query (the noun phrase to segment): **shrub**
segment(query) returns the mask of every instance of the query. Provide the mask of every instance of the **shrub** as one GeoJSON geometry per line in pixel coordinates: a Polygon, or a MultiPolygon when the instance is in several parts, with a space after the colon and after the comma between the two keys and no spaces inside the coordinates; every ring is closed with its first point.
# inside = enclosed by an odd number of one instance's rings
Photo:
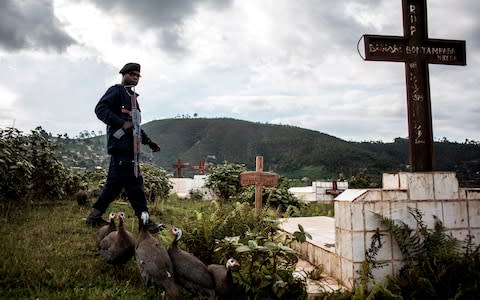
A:
{"type": "Polygon", "coordinates": [[[223,165],[219,165],[213,168],[212,169],[205,183],[205,187],[212,189],[214,192],[221,200],[226,201],[235,196],[241,192],[240,177],[240,173],[246,171],[246,167],[242,164],[231,164],[225,161],[223,165]]]}
{"type": "Polygon", "coordinates": [[[369,281],[373,278],[371,270],[382,265],[376,262],[375,257],[382,246],[381,235],[378,229],[376,234],[372,238],[372,244],[366,255],[367,261],[361,268],[361,284],[356,288],[352,299],[476,299],[480,293],[480,246],[475,246],[472,242],[472,236],[468,236],[463,243],[446,233],[446,229],[440,220],[434,215],[435,222],[433,229],[428,228],[423,221],[423,214],[417,209],[409,208],[409,213],[413,216],[417,223],[416,229],[412,229],[405,223],[401,221],[395,221],[382,215],[376,214],[380,221],[393,236],[398,244],[403,256],[403,265],[398,275],[388,278],[385,284],[375,283],[369,288],[369,281]]]}
{"type": "Polygon", "coordinates": [[[16,203],[23,202],[37,198],[61,199],[77,191],[80,185],[80,178],[72,173],[69,169],[65,168],[58,160],[54,151],[57,145],[53,143],[48,135],[41,127],[37,127],[30,135],[25,135],[15,128],[0,129],[0,188],[1,194],[7,202],[16,203]]]}
{"type": "Polygon", "coordinates": [[[164,199],[168,198],[170,191],[173,187],[168,178],[164,170],[150,164],[141,164],[144,180],[144,186],[147,199],[153,202],[158,198],[160,199],[164,199]]]}
{"type": "Polygon", "coordinates": [[[293,240],[300,242],[305,241],[307,237],[312,238],[309,234],[303,231],[303,227],[299,226],[300,231],[295,232],[293,237],[285,233],[277,231],[277,225],[276,221],[271,221],[269,229],[262,232],[248,232],[244,235],[232,237],[227,237],[218,242],[218,247],[214,250],[218,253],[223,253],[224,257],[234,256],[241,264],[240,272],[234,273],[235,282],[239,285],[243,299],[306,299],[305,282],[301,279],[293,276],[298,258],[297,253],[289,247],[293,240]]]}
{"type": "MultiPolygon", "coordinates": [[[[300,216],[302,211],[307,205],[292,194],[288,190],[289,186],[288,179],[281,177],[279,183],[279,187],[264,187],[262,193],[262,202],[265,206],[273,208],[278,210],[279,212],[284,213],[289,216],[300,216]]],[[[255,186],[248,186],[244,187],[238,197],[241,202],[255,203],[255,186]]]]}
{"type": "Polygon", "coordinates": [[[11,200],[17,199],[29,193],[32,187],[30,179],[34,168],[27,153],[28,153],[27,138],[20,133],[17,129],[11,128],[4,130],[0,130],[0,195],[11,200]]]}
{"type": "MultiPolygon", "coordinates": [[[[236,294],[242,299],[301,299],[305,297],[305,283],[300,279],[294,278],[293,274],[298,258],[296,252],[289,247],[292,239],[288,234],[278,232],[277,215],[276,211],[266,210],[256,213],[248,203],[224,203],[212,201],[214,210],[204,209],[192,211],[176,223],[184,226],[181,246],[208,264],[213,263],[219,263],[224,264],[228,258],[235,257],[241,264],[241,270],[234,273],[234,279],[239,288],[236,294]]],[[[294,235],[294,239],[299,241],[304,240],[309,236],[302,229],[294,235]]]]}
{"type": "Polygon", "coordinates": [[[391,289],[400,289],[404,299],[471,299],[480,294],[480,246],[474,246],[469,235],[463,243],[447,233],[443,223],[435,216],[434,229],[429,229],[422,220],[423,214],[417,209],[409,208],[409,212],[415,219],[417,223],[417,230],[412,229],[406,224],[401,221],[397,222],[387,218],[381,218],[382,224],[386,226],[396,239],[402,253],[404,265],[401,269],[399,275],[393,278],[390,284],[391,289]]]}

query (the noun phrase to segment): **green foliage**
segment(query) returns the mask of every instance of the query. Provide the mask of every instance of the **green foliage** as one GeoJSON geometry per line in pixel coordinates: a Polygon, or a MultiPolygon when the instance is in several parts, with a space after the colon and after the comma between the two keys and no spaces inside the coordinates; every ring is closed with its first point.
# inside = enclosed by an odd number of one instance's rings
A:
{"type": "MultiPolygon", "coordinates": [[[[205,262],[224,264],[228,258],[234,257],[240,262],[242,269],[234,273],[234,279],[239,288],[237,294],[242,295],[239,299],[301,299],[305,292],[304,284],[301,280],[293,278],[292,273],[298,260],[297,255],[289,246],[292,240],[305,240],[310,235],[300,228],[293,238],[284,233],[280,234],[278,230],[277,213],[266,209],[257,214],[248,203],[228,203],[213,201],[209,202],[203,201],[204,205],[183,212],[183,217],[179,218],[175,216],[175,213],[166,209],[165,213],[174,225],[182,228],[183,235],[179,245],[184,249],[192,253],[205,262]]],[[[190,207],[194,202],[190,200],[180,200],[190,207]]]]}
{"type": "Polygon", "coordinates": [[[91,169],[87,169],[85,172],[81,172],[82,176],[83,187],[88,190],[101,190],[105,184],[107,176],[107,170],[104,168],[95,168],[91,169]]]}
{"type": "Polygon", "coordinates": [[[349,188],[356,189],[379,188],[381,184],[381,182],[376,181],[372,178],[368,176],[367,177],[364,173],[360,173],[360,174],[351,177],[348,182],[349,182],[349,188]]]}
{"type": "Polygon", "coordinates": [[[168,198],[169,192],[173,187],[168,178],[164,170],[150,164],[141,164],[142,171],[144,179],[144,187],[147,198],[147,200],[154,201],[158,198],[160,199],[164,199],[168,198]]]}
{"type": "Polygon", "coordinates": [[[17,199],[26,194],[31,190],[32,186],[29,179],[33,171],[34,167],[26,153],[28,153],[28,149],[27,138],[21,134],[18,130],[11,128],[4,130],[0,130],[0,165],[1,169],[0,176],[0,195],[2,195],[8,199],[17,199]]]}
{"type": "Polygon", "coordinates": [[[382,245],[382,235],[378,229],[372,238],[370,247],[365,254],[366,260],[358,272],[360,276],[354,291],[340,294],[333,293],[324,297],[323,299],[356,299],[360,300],[375,299],[477,299],[480,292],[480,246],[475,246],[472,241],[473,237],[469,235],[463,243],[446,233],[446,229],[440,220],[434,216],[434,229],[428,229],[423,220],[423,214],[417,209],[409,208],[409,212],[414,218],[417,224],[416,229],[411,228],[401,220],[395,220],[376,214],[381,223],[396,240],[402,252],[403,258],[403,266],[398,275],[386,278],[385,282],[373,282],[372,269],[384,266],[376,261],[376,257],[382,245]]]}
{"type": "Polygon", "coordinates": [[[297,253],[288,246],[294,241],[304,241],[309,234],[304,232],[302,227],[299,227],[303,232],[297,232],[293,238],[286,234],[276,231],[276,223],[272,222],[271,227],[262,232],[250,231],[245,234],[233,237],[226,237],[219,241],[215,251],[225,257],[232,256],[237,258],[241,264],[241,270],[234,274],[235,281],[239,286],[247,299],[306,299],[305,283],[301,279],[293,277],[292,273],[295,269],[298,258],[297,253]]]}
{"type": "Polygon", "coordinates": [[[369,284],[373,279],[373,269],[383,267],[382,264],[377,263],[376,258],[380,249],[382,246],[381,234],[379,229],[377,228],[376,232],[372,235],[370,247],[366,250],[365,255],[365,261],[361,264],[360,268],[357,272],[359,275],[358,283],[355,289],[353,299],[365,299],[365,295],[369,295],[367,299],[376,299],[376,298],[370,298],[377,293],[384,292],[383,285],[377,282],[369,292],[370,287],[369,284]]]}
{"type": "Polygon", "coordinates": [[[466,253],[461,253],[461,242],[445,233],[445,228],[440,220],[434,216],[435,222],[434,229],[427,228],[422,219],[423,215],[419,210],[410,208],[409,212],[416,219],[418,229],[414,230],[401,221],[396,222],[386,218],[381,219],[383,225],[387,226],[394,236],[398,243],[404,257],[405,264],[400,271],[400,275],[393,279],[392,286],[396,286],[402,290],[402,295],[406,298],[426,298],[449,299],[460,296],[472,295],[480,291],[480,256],[478,252],[478,247],[473,251],[471,242],[466,245],[467,249],[466,253]]]}
{"type": "Polygon", "coordinates": [[[39,127],[31,131],[31,135],[25,135],[16,129],[10,128],[4,130],[0,128],[0,192],[5,201],[15,203],[19,203],[38,198],[60,199],[72,194],[78,190],[80,183],[80,178],[62,165],[57,158],[55,150],[57,145],[52,142],[48,134],[39,127]]]}
{"type": "Polygon", "coordinates": [[[429,229],[423,221],[423,214],[417,209],[409,208],[409,213],[413,216],[417,223],[416,229],[412,229],[402,221],[397,221],[378,215],[381,222],[395,238],[403,255],[403,265],[399,274],[391,279],[388,284],[388,290],[401,293],[404,299],[474,299],[480,292],[480,246],[474,246],[470,235],[463,243],[446,233],[446,229],[438,218],[434,216],[434,229],[429,229]]]}
{"type": "MultiPolygon", "coordinates": [[[[182,224],[183,230],[182,243],[192,252],[204,261],[212,261],[222,258],[215,256],[214,251],[216,241],[222,239],[227,236],[243,235],[247,232],[261,232],[266,234],[272,230],[272,225],[269,219],[273,212],[263,211],[259,214],[254,213],[252,207],[245,203],[227,203],[221,204],[215,201],[211,201],[209,206],[196,209],[190,209],[184,213],[184,217],[180,219],[176,218],[171,222],[174,224],[182,224]]],[[[187,200],[187,203],[192,202],[187,200]]]]}
{"type": "MultiPolygon", "coordinates": [[[[267,207],[271,208],[276,209],[287,216],[302,216],[302,210],[306,208],[306,204],[297,198],[292,194],[288,191],[289,185],[288,179],[281,177],[279,181],[279,187],[264,187],[262,191],[262,203],[267,207]]],[[[241,192],[238,196],[238,200],[242,202],[246,202],[251,204],[255,204],[255,186],[247,186],[242,188],[241,192]]]]}
{"type": "Polygon", "coordinates": [[[193,189],[189,191],[189,193],[190,199],[195,200],[203,200],[203,196],[204,196],[201,190],[197,189],[193,189]]]}
{"type": "Polygon", "coordinates": [[[334,215],[334,204],[332,203],[325,203],[316,202],[312,203],[308,203],[305,207],[303,207],[300,213],[300,216],[304,217],[319,216],[324,216],[333,217],[334,215]]]}
{"type": "MultiPolygon", "coordinates": [[[[145,289],[134,260],[120,267],[106,264],[98,257],[95,243],[98,230],[85,226],[84,218],[89,212],[89,207],[79,206],[73,201],[39,201],[25,205],[22,209],[16,209],[11,220],[0,218],[0,233],[2,240],[0,251],[0,299],[163,299],[159,291],[152,288],[145,289]]],[[[246,204],[223,203],[170,198],[148,205],[154,220],[159,221],[156,211],[163,210],[161,221],[166,224],[178,226],[184,230],[184,235],[179,243],[182,248],[193,253],[207,264],[216,263],[224,264],[229,257],[238,257],[242,265],[250,266],[247,253],[241,255],[235,251],[235,247],[226,252],[219,250],[215,251],[221,244],[215,242],[233,234],[243,237],[238,241],[247,245],[249,240],[257,241],[258,246],[269,247],[268,251],[253,250],[251,253],[259,251],[252,270],[259,269],[269,282],[256,296],[253,290],[246,292],[240,274],[244,277],[250,273],[234,272],[234,279],[240,287],[236,294],[239,299],[304,299],[304,282],[292,278],[290,270],[296,258],[288,247],[290,240],[276,234],[277,225],[274,220],[277,216],[274,212],[264,211],[258,214],[246,204]],[[269,242],[259,237],[276,237],[269,242]],[[268,257],[261,267],[260,257],[268,257]]],[[[126,211],[127,219],[124,226],[136,236],[138,221],[130,205],[121,201],[116,201],[110,204],[109,211],[126,211]]],[[[168,247],[174,237],[166,230],[155,235],[168,247]]],[[[201,299],[181,290],[181,299],[201,299]]]]}
{"type": "Polygon", "coordinates": [[[232,197],[236,195],[241,191],[240,178],[240,174],[246,170],[245,166],[241,164],[235,164],[229,163],[225,161],[223,164],[212,168],[210,173],[206,181],[205,186],[213,190],[215,193],[221,200],[226,201],[232,197]]]}
{"type": "MultiPolygon", "coordinates": [[[[260,154],[266,158],[266,168],[289,178],[334,179],[341,173],[347,178],[363,173],[378,185],[381,181],[381,174],[408,170],[408,140],[399,138],[392,142],[348,142],[320,132],[291,126],[254,123],[245,121],[225,118],[208,119],[203,117],[194,119],[165,119],[153,121],[142,125],[146,133],[162,147],[161,154],[155,154],[151,157],[152,163],[170,172],[172,163],[178,158],[185,162],[195,163],[208,156],[219,158],[218,162],[227,161],[246,165],[247,169],[255,169],[254,157],[260,154]]],[[[439,170],[456,172],[461,185],[475,187],[480,185],[480,176],[477,172],[480,166],[480,142],[453,143],[445,140],[435,143],[435,164],[439,170]]],[[[105,149],[105,136],[83,135],[81,139],[58,138],[58,141],[62,143],[61,154],[64,158],[66,166],[92,167],[97,166],[107,166],[108,160],[105,149]]],[[[194,171],[185,169],[184,176],[192,176],[194,171]]],[[[208,162],[216,164],[216,159],[212,158],[208,162]]]]}

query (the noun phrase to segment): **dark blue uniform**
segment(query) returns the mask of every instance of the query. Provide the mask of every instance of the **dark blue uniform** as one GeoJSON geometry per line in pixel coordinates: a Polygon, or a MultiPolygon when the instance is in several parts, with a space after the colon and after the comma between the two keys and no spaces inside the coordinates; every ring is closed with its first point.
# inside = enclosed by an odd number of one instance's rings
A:
{"type": "MultiPolygon", "coordinates": [[[[134,176],[133,152],[133,134],[132,130],[128,131],[120,138],[115,138],[114,133],[121,128],[126,121],[131,121],[131,117],[129,113],[131,110],[131,99],[130,95],[134,92],[120,83],[109,88],[99,101],[95,108],[95,112],[98,118],[107,125],[107,150],[111,157],[107,180],[102,192],[93,207],[97,209],[103,214],[106,210],[111,202],[115,200],[120,194],[123,187],[135,212],[136,216],[140,217],[143,211],[148,211],[146,201],[143,185],[143,177],[141,174],[137,177],[134,176]]],[[[147,135],[141,130],[142,144],[146,144],[151,142],[147,135]]]]}

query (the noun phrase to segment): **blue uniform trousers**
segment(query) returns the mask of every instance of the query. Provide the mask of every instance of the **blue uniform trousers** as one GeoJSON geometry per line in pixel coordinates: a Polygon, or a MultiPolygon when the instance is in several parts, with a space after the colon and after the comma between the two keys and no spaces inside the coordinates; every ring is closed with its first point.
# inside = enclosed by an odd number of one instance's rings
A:
{"type": "Polygon", "coordinates": [[[132,160],[126,160],[112,154],[110,162],[107,180],[105,185],[100,195],[92,207],[99,210],[103,214],[107,209],[110,203],[114,201],[120,194],[123,187],[134,210],[137,217],[140,217],[143,211],[148,211],[147,207],[146,198],[143,185],[143,176],[139,175],[137,179],[134,175],[134,165],[132,160]]]}

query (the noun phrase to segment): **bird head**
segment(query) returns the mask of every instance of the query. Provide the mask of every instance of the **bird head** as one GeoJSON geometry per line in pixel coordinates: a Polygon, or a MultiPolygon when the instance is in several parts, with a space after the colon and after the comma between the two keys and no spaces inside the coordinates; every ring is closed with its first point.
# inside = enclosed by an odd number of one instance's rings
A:
{"type": "Polygon", "coordinates": [[[239,267],[240,267],[240,263],[235,259],[234,258],[230,258],[226,263],[226,268],[229,269],[235,269],[239,267]]]}
{"type": "Polygon", "coordinates": [[[115,212],[111,212],[109,215],[109,221],[111,221],[115,219],[116,219],[116,213],[115,212]]]}
{"type": "Polygon", "coordinates": [[[125,221],[126,216],[124,212],[117,212],[116,217],[118,219],[122,221],[125,221]]]}
{"type": "Polygon", "coordinates": [[[175,236],[175,240],[178,241],[179,241],[182,235],[182,230],[180,228],[174,227],[171,230],[172,234],[175,236]]]}

